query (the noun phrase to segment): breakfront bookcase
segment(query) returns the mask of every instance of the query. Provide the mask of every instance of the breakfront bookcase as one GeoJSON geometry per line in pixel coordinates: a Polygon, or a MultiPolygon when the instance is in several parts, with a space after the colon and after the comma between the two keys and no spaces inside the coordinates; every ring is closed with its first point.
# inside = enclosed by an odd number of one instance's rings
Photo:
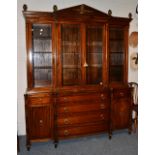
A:
{"type": "Polygon", "coordinates": [[[112,131],[127,128],[130,134],[131,130],[131,110],[132,106],[131,97],[131,91],[128,85],[128,34],[129,24],[132,19],[130,13],[128,18],[114,17],[112,16],[112,12],[110,9],[107,14],[90,7],[83,4],[81,5],[60,10],[59,11],[55,5],[53,8],[53,12],[45,12],[27,11],[27,5],[23,5],[23,13],[26,23],[26,38],[27,60],[27,90],[25,94],[26,125],[27,139],[27,149],[29,150],[32,142],[48,140],[53,140],[56,148],[59,140],[70,138],[103,133],[108,133],[110,139],[112,135],[112,131]]]}

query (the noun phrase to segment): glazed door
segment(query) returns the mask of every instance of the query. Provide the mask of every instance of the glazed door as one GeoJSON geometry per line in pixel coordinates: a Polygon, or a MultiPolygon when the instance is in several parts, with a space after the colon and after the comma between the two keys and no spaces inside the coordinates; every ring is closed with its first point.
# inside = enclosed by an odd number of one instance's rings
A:
{"type": "Polygon", "coordinates": [[[115,27],[111,27],[109,33],[109,82],[111,83],[115,82],[119,82],[123,83],[124,82],[125,72],[125,40],[125,35],[124,30],[123,28],[115,27]]]}
{"type": "Polygon", "coordinates": [[[29,87],[51,87],[53,83],[53,72],[52,53],[52,25],[50,24],[31,24],[29,27],[29,36],[28,34],[29,40],[29,48],[32,50],[29,50],[28,59],[28,83],[29,87]]]}
{"type": "Polygon", "coordinates": [[[86,84],[99,84],[103,82],[103,52],[104,54],[103,48],[104,44],[103,39],[103,26],[86,26],[86,62],[84,64],[86,68],[86,84]]]}
{"type": "Polygon", "coordinates": [[[76,24],[64,24],[62,25],[61,26],[61,67],[62,65],[61,70],[62,79],[61,77],[62,82],[62,86],[75,85],[80,85],[81,81],[81,38],[80,29],[80,25],[76,24]]]}

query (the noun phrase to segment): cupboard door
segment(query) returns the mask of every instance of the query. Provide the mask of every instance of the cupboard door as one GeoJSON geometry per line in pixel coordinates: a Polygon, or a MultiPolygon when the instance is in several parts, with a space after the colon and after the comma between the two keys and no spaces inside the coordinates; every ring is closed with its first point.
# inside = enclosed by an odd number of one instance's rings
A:
{"type": "Polygon", "coordinates": [[[123,90],[118,90],[114,91],[112,99],[112,109],[111,113],[112,117],[112,128],[113,130],[117,129],[130,128],[131,122],[131,96],[130,89],[127,89],[123,90]]]}
{"type": "Polygon", "coordinates": [[[80,29],[80,25],[74,24],[75,25],[64,24],[62,25],[61,26],[61,50],[62,58],[61,56],[62,70],[62,84],[63,86],[70,85],[79,85],[81,81],[81,46],[80,29]]]}
{"type": "Polygon", "coordinates": [[[51,105],[47,105],[43,106],[31,106],[27,107],[27,111],[28,113],[27,117],[28,124],[29,138],[33,140],[38,139],[49,139],[47,138],[51,139],[52,135],[52,131],[51,129],[52,123],[52,118],[51,120],[52,115],[51,110],[51,105]]]}
{"type": "Polygon", "coordinates": [[[109,51],[110,49],[109,57],[110,55],[109,62],[109,81],[112,82],[122,82],[124,81],[124,77],[125,61],[125,44],[124,33],[124,29],[122,28],[110,28],[109,35],[109,51]]]}
{"type": "Polygon", "coordinates": [[[50,86],[52,82],[52,74],[53,70],[52,65],[52,36],[51,38],[52,32],[52,28],[51,24],[32,24],[32,59],[33,85],[35,87],[43,87],[50,86]]]}
{"type": "Polygon", "coordinates": [[[89,84],[100,84],[98,83],[102,82],[102,75],[103,57],[103,27],[99,26],[87,26],[86,29],[86,60],[85,64],[86,70],[86,83],[89,84]]]}

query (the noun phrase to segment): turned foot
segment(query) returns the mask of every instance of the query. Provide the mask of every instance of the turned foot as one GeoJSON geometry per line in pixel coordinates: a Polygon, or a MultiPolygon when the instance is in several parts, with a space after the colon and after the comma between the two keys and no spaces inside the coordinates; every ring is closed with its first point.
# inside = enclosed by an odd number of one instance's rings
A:
{"type": "Polygon", "coordinates": [[[112,137],[112,133],[109,133],[109,139],[110,141],[112,137]]]}
{"type": "Polygon", "coordinates": [[[56,143],[55,143],[54,146],[56,149],[58,144],[56,143]]]}
{"type": "Polygon", "coordinates": [[[30,151],[30,147],[32,146],[28,145],[25,147],[27,147],[27,151],[30,151]]]}
{"type": "Polygon", "coordinates": [[[112,136],[113,135],[109,135],[109,140],[111,140],[112,136]]]}
{"type": "Polygon", "coordinates": [[[29,151],[31,146],[31,144],[29,140],[30,139],[27,139],[26,146],[27,147],[27,151],[29,151]]]}

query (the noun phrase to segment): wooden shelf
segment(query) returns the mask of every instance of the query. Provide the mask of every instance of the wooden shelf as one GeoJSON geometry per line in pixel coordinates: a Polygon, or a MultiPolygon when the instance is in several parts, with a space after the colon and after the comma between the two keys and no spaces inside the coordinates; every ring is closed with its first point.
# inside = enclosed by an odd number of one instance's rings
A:
{"type": "Polygon", "coordinates": [[[110,63],[110,67],[123,67],[125,65],[111,65],[110,63]]]}
{"type": "Polygon", "coordinates": [[[124,41],[124,39],[122,38],[109,38],[109,41],[115,41],[119,42],[120,41],[124,41]]]}
{"type": "Polygon", "coordinates": [[[63,65],[63,69],[81,69],[81,66],[71,65],[63,65]]]}
{"type": "Polygon", "coordinates": [[[52,66],[34,66],[34,69],[52,69],[52,66]]]}
{"type": "Polygon", "coordinates": [[[42,37],[38,36],[40,37],[33,37],[33,40],[51,40],[53,39],[49,36],[50,37],[46,37],[40,36],[42,37]]]}
{"type": "Polygon", "coordinates": [[[39,53],[44,54],[52,54],[52,51],[33,51],[33,53],[37,54],[41,54],[39,53]]]}

